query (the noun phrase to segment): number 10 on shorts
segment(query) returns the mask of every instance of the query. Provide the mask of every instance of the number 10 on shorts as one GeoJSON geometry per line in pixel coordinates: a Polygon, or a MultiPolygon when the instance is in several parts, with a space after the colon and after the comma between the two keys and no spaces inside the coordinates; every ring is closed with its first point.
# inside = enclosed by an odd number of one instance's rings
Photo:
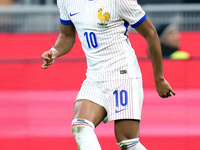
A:
{"type": "Polygon", "coordinates": [[[115,90],[113,93],[114,96],[115,94],[116,103],[116,107],[119,107],[119,105],[124,106],[126,106],[128,101],[127,92],[126,90],[120,90],[122,91],[115,90]]]}

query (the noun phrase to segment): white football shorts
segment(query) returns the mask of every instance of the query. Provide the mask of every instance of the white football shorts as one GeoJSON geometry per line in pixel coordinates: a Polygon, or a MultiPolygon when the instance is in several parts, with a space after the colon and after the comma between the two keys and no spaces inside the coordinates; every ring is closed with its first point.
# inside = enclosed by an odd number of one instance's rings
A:
{"type": "Polygon", "coordinates": [[[109,121],[123,119],[134,119],[141,120],[141,114],[143,102],[143,91],[142,76],[137,78],[124,79],[105,81],[91,81],[93,80],[87,78],[83,83],[81,88],[77,96],[76,100],[85,99],[89,100],[102,106],[106,109],[107,113],[106,121],[104,122],[109,121]]]}

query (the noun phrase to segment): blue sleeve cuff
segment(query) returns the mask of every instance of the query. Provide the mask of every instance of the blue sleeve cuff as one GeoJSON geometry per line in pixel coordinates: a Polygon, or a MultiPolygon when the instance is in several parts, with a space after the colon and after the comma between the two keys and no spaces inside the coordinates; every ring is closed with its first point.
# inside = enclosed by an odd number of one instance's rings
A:
{"type": "Polygon", "coordinates": [[[72,24],[71,20],[64,20],[60,19],[60,22],[65,25],[69,25],[72,24]]]}
{"type": "Polygon", "coordinates": [[[133,28],[135,28],[139,26],[147,17],[146,13],[138,22],[130,26],[133,28]]]}

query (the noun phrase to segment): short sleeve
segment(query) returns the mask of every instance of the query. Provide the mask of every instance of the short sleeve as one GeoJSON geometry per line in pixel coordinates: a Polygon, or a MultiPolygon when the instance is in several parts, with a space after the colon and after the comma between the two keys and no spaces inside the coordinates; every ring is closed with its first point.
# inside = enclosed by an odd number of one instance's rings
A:
{"type": "Polygon", "coordinates": [[[119,15],[130,24],[132,28],[134,28],[138,26],[145,20],[147,16],[143,9],[141,7],[137,2],[137,0],[120,0],[119,11],[119,15]]]}
{"type": "Polygon", "coordinates": [[[59,9],[60,15],[60,22],[65,25],[69,25],[72,24],[72,23],[67,12],[66,5],[66,0],[57,0],[57,5],[59,9]]]}

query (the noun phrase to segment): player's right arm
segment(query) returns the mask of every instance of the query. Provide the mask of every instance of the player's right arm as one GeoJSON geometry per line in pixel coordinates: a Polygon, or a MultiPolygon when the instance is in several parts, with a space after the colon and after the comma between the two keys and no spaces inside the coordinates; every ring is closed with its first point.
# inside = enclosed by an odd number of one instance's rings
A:
{"type": "Polygon", "coordinates": [[[68,53],[72,48],[75,42],[76,32],[75,28],[73,24],[67,25],[65,25],[61,23],[60,27],[61,29],[60,33],[56,41],[54,47],[53,45],[54,50],[52,49],[49,50],[44,52],[41,57],[43,59],[44,63],[41,67],[44,69],[47,69],[49,65],[53,64],[56,57],[59,57],[68,53]]]}

